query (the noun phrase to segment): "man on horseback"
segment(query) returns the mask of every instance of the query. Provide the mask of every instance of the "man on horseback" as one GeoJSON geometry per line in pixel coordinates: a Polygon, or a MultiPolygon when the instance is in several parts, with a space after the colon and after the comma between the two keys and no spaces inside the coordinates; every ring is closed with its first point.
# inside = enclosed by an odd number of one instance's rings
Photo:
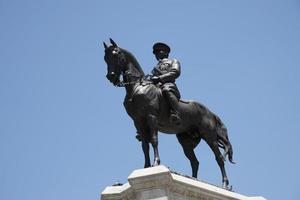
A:
{"type": "Polygon", "coordinates": [[[170,48],[168,45],[158,42],[160,43],[155,43],[153,46],[153,53],[158,61],[158,64],[156,65],[152,71],[153,76],[152,76],[151,80],[160,87],[164,96],[168,100],[170,108],[170,116],[171,122],[178,122],[179,118],[178,111],[178,102],[180,98],[180,93],[175,83],[176,77],[177,79],[180,75],[180,62],[175,59],[169,59],[170,48]]]}
{"type": "Polygon", "coordinates": [[[137,139],[141,141],[145,159],[144,167],[150,167],[149,143],[153,148],[154,158],[153,166],[160,165],[160,158],[158,148],[158,131],[170,134],[176,134],[178,140],[181,145],[186,156],[190,161],[192,169],[192,176],[197,178],[199,163],[195,154],[194,149],[201,139],[205,140],[213,152],[222,174],[222,178],[223,188],[230,189],[228,180],[225,169],[224,160],[226,156],[233,164],[233,153],[232,146],[229,140],[227,130],[220,118],[203,105],[195,101],[190,101],[186,104],[179,102],[180,94],[174,80],[180,76],[180,65],[178,61],[174,59],[168,59],[170,48],[167,44],[159,43],[154,44],[153,51],[158,63],[152,72],[151,81],[162,89],[162,93],[165,97],[166,101],[160,101],[161,94],[156,86],[146,81],[143,83],[141,78],[144,77],[144,73],[136,59],[129,51],[121,48],[110,38],[111,45],[109,47],[104,43],[105,52],[104,59],[107,64],[107,78],[114,86],[124,86],[126,89],[126,96],[123,104],[128,114],[133,120],[138,134],[137,139]],[[160,109],[168,110],[171,106],[170,117],[171,123],[168,123],[168,119],[167,112],[160,112],[160,109]],[[220,149],[224,149],[224,154],[221,153],[220,149]],[[122,75],[122,81],[119,79],[122,75]]]}

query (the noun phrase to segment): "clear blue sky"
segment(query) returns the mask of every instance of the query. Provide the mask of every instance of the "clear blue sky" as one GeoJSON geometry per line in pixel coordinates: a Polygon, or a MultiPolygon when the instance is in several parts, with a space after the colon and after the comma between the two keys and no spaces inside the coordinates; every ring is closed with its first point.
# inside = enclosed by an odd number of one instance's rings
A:
{"type": "MultiPolygon", "coordinates": [[[[233,145],[236,165],[226,164],[228,175],[235,191],[245,195],[261,195],[271,200],[300,199],[300,166],[298,145],[300,140],[300,80],[300,2],[296,0],[206,1],[68,1],[0,0],[0,152],[0,200],[19,200],[98,199],[101,191],[107,186],[117,182],[126,182],[127,177],[134,169],[141,168],[144,162],[141,148],[135,137],[135,129],[122,104],[125,91],[114,87],[106,79],[106,66],[104,62],[102,41],[107,41],[111,36],[120,46],[130,50],[137,58],[147,74],[156,63],[151,47],[155,41],[167,42],[172,48],[171,57],[179,59],[182,65],[182,74],[177,83],[183,98],[200,101],[220,116],[228,128],[231,141],[233,145]]],[[[174,135],[159,134],[159,148],[163,164],[180,173],[191,175],[191,168],[174,135]]],[[[221,176],[213,155],[204,141],[195,151],[200,161],[200,179],[217,185],[221,185],[221,176]]]]}

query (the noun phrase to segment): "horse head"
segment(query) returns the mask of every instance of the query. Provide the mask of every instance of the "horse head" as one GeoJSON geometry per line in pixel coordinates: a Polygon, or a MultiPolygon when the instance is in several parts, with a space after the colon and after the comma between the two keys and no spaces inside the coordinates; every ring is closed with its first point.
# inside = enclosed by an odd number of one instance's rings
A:
{"type": "Polygon", "coordinates": [[[138,79],[142,77],[144,77],[144,73],[136,59],[130,52],[122,48],[120,48],[110,37],[111,46],[107,46],[103,41],[105,52],[105,54],[104,59],[107,65],[107,74],[106,76],[109,81],[115,85],[119,85],[121,83],[120,79],[120,75],[124,75],[126,77],[122,77],[128,82],[133,81],[132,79],[138,79]]]}
{"type": "Polygon", "coordinates": [[[115,85],[118,85],[120,82],[120,76],[123,72],[124,73],[126,62],[126,58],[125,54],[119,46],[111,39],[110,40],[111,44],[112,45],[108,46],[103,42],[105,51],[104,59],[107,65],[107,74],[106,76],[109,81],[115,85]]]}

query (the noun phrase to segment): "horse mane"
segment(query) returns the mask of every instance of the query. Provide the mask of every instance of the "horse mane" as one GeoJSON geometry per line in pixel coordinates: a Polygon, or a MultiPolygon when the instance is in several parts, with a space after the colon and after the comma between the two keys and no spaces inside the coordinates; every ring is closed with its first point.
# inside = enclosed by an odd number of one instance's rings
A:
{"type": "Polygon", "coordinates": [[[126,55],[127,59],[131,62],[141,75],[143,76],[145,75],[140,65],[135,57],[132,53],[125,49],[121,48],[120,48],[126,55]]]}

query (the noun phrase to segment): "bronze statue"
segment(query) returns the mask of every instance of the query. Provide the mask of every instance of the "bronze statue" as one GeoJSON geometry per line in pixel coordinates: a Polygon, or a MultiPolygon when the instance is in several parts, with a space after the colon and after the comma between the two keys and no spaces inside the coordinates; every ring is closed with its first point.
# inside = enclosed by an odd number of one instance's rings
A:
{"type": "MultiPolygon", "coordinates": [[[[176,134],[178,140],[181,145],[186,156],[190,161],[192,169],[192,176],[197,178],[199,163],[194,153],[194,149],[199,143],[201,139],[205,140],[215,154],[215,158],[220,168],[222,175],[223,188],[228,189],[229,182],[225,170],[224,162],[227,156],[232,164],[233,162],[233,152],[231,144],[228,137],[227,130],[220,118],[200,103],[193,101],[179,100],[180,96],[174,81],[179,76],[180,70],[179,62],[166,59],[167,66],[166,69],[177,74],[168,79],[163,77],[168,77],[165,72],[153,70],[153,76],[146,76],[136,59],[130,52],[120,47],[110,38],[111,45],[107,46],[104,42],[105,54],[104,59],[107,64],[107,79],[116,86],[125,87],[126,91],[126,96],[124,100],[124,105],[128,114],[133,120],[138,134],[138,138],[141,142],[145,158],[145,162],[144,167],[150,167],[149,144],[150,142],[154,151],[154,159],[153,166],[160,165],[160,159],[158,149],[158,131],[169,134],[176,134]],[[172,83],[171,87],[167,86],[157,87],[159,82],[166,84],[172,83]],[[175,120],[170,120],[172,114],[178,115],[175,120]],[[176,96],[176,105],[174,106],[175,97],[167,98],[171,94],[176,96]],[[219,148],[224,150],[223,156],[219,148]],[[122,80],[119,79],[122,75],[122,80]]],[[[164,48],[161,53],[169,54],[168,47],[160,44],[160,48],[154,45],[154,53],[160,61],[168,57],[159,55],[158,49],[164,48]]],[[[157,70],[164,68],[158,64],[157,70]]]]}
{"type": "Polygon", "coordinates": [[[168,100],[170,107],[170,121],[179,123],[180,117],[179,119],[178,111],[178,107],[177,109],[179,98],[180,100],[180,93],[175,83],[176,77],[177,79],[180,75],[180,63],[175,58],[174,60],[168,59],[170,51],[170,47],[167,45],[163,43],[157,43],[153,45],[153,53],[158,61],[159,61],[157,65],[152,71],[153,77],[152,75],[151,79],[154,84],[158,84],[162,91],[163,96],[168,100]]]}

